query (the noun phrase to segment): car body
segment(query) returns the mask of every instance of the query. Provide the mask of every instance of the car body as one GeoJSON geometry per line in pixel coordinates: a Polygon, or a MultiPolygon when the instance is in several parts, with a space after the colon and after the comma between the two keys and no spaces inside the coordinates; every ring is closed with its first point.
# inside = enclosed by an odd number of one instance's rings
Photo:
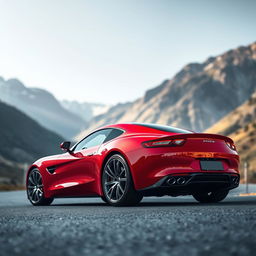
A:
{"type": "MultiPolygon", "coordinates": [[[[67,152],[57,155],[42,158],[32,164],[28,171],[27,182],[29,200],[31,193],[41,195],[45,198],[52,199],[58,197],[64,197],[99,196],[112,205],[120,205],[114,200],[107,200],[103,184],[108,183],[115,184],[112,193],[120,193],[129,185],[121,186],[120,180],[126,181],[128,174],[133,192],[140,196],[140,201],[143,196],[159,196],[168,195],[172,196],[185,195],[193,195],[197,199],[202,194],[207,197],[210,193],[218,191],[225,191],[225,193],[239,185],[239,157],[232,139],[221,135],[198,133],[173,127],[153,124],[133,123],[107,125],[96,130],[69,149],[69,143],[65,142],[62,146],[67,152]],[[107,161],[113,156],[118,156],[109,164],[108,169],[113,169],[110,176],[103,182],[103,171],[107,161]],[[118,179],[114,172],[119,172],[126,171],[126,176],[118,179]],[[35,186],[36,181],[32,182],[37,176],[40,181],[40,187],[35,186]],[[29,177],[31,170],[38,171],[33,177],[29,177]]],[[[200,201],[221,201],[219,200],[197,200],[200,201]]],[[[31,201],[36,205],[37,200],[31,201]]]]}

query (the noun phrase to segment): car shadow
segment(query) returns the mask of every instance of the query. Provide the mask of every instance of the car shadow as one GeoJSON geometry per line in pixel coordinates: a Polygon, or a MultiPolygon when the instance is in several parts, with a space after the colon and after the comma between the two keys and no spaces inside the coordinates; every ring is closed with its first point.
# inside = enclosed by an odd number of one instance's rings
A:
{"type": "Polygon", "coordinates": [[[255,200],[237,201],[227,201],[216,203],[208,203],[190,202],[142,202],[139,206],[149,207],[156,206],[193,206],[197,207],[212,206],[233,206],[252,205],[256,205],[256,198],[255,200]]]}
{"type": "MultiPolygon", "coordinates": [[[[148,207],[182,207],[186,206],[195,207],[216,206],[245,206],[252,205],[256,206],[256,197],[253,198],[247,199],[238,199],[240,200],[234,199],[235,200],[230,199],[222,202],[216,203],[200,203],[196,201],[191,201],[187,202],[181,201],[182,202],[174,201],[176,202],[170,200],[170,202],[163,202],[159,201],[149,202],[151,201],[145,202],[141,202],[139,205],[135,206],[125,206],[121,208],[133,207],[137,208],[148,207]]],[[[113,207],[104,202],[87,202],[89,203],[84,202],[86,203],[58,203],[54,204],[54,203],[49,207],[67,206],[71,206],[69,207],[76,206],[88,206],[111,207],[113,207]]]]}

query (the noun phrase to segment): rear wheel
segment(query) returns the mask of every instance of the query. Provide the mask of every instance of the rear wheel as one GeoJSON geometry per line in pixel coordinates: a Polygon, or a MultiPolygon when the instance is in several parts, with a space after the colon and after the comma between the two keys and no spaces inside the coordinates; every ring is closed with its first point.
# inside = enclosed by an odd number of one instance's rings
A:
{"type": "Polygon", "coordinates": [[[222,191],[206,192],[198,192],[193,194],[193,196],[195,199],[201,203],[214,203],[219,202],[225,199],[229,192],[229,190],[220,190],[222,191]]]}
{"type": "Polygon", "coordinates": [[[142,200],[143,196],[137,192],[134,188],[132,177],[129,169],[128,165],[123,157],[119,154],[115,154],[109,158],[105,165],[103,169],[102,178],[102,185],[104,196],[105,201],[111,205],[116,206],[121,206],[136,205],[142,200]]]}
{"type": "Polygon", "coordinates": [[[43,186],[42,177],[38,169],[37,170],[36,168],[31,171],[30,172],[28,176],[27,187],[27,192],[28,198],[31,203],[36,206],[45,205],[49,205],[52,203],[53,199],[54,198],[46,198],[44,197],[44,193],[43,186]]]}

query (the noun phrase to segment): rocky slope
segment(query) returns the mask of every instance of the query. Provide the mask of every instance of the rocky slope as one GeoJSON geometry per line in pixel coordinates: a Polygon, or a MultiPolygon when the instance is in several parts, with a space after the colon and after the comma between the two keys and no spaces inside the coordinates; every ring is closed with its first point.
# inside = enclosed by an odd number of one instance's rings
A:
{"type": "Polygon", "coordinates": [[[42,89],[36,88],[29,88],[24,86],[19,80],[15,79],[10,79],[5,81],[4,79],[0,79],[0,100],[17,108],[25,113],[32,118],[37,121],[43,126],[59,134],[68,139],[70,139],[84,128],[86,127],[85,121],[81,118],[65,109],[61,105],[53,95],[47,91],[42,89]]]}
{"type": "MultiPolygon", "coordinates": [[[[208,58],[205,62],[188,64],[170,80],[165,81],[157,87],[147,91],[143,97],[128,105],[126,109],[122,109],[122,114],[116,116],[112,121],[115,122],[128,122],[132,121],[141,122],[148,122],[166,124],[181,127],[198,131],[202,131],[211,126],[221,118],[247,100],[256,89],[256,42],[250,45],[231,50],[219,56],[208,58]]],[[[94,119],[91,125],[87,130],[97,127],[110,121],[109,118],[113,113],[111,108],[107,113],[94,119]]]]}
{"type": "Polygon", "coordinates": [[[250,99],[223,118],[205,132],[222,134],[231,137],[235,141],[241,160],[241,171],[243,174],[243,165],[246,160],[249,165],[249,169],[250,173],[249,177],[251,182],[256,182],[256,92],[250,98],[250,99]]]}

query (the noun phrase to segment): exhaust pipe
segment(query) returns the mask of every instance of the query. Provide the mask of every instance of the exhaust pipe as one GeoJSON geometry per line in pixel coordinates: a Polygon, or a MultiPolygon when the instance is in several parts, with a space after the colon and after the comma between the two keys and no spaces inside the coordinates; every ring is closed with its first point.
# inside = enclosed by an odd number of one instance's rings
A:
{"type": "Polygon", "coordinates": [[[176,183],[176,179],[174,177],[170,177],[167,181],[168,184],[170,185],[174,185],[176,183]]]}
{"type": "Polygon", "coordinates": [[[239,178],[237,177],[233,177],[232,180],[232,181],[236,186],[239,182],[239,178]]]}
{"type": "Polygon", "coordinates": [[[177,180],[177,184],[181,185],[185,184],[186,181],[185,178],[181,177],[180,176],[177,180]]]}

